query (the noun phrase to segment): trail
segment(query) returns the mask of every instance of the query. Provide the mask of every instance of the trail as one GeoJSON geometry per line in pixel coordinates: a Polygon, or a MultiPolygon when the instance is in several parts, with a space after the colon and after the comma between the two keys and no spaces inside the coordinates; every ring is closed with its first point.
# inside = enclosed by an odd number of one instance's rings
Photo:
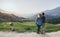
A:
{"type": "Polygon", "coordinates": [[[0,37],[60,37],[60,31],[56,32],[54,32],[43,34],[38,34],[35,32],[27,32],[23,33],[11,32],[0,32],[0,37]]]}

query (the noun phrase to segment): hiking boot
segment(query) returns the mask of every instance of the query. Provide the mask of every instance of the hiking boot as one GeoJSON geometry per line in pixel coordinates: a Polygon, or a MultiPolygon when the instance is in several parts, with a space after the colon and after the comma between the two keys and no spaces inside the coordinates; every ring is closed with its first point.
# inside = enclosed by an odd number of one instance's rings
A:
{"type": "Polygon", "coordinates": [[[42,32],[41,32],[41,34],[46,34],[42,32]]]}
{"type": "Polygon", "coordinates": [[[37,34],[40,34],[40,32],[37,32],[37,34]]]}

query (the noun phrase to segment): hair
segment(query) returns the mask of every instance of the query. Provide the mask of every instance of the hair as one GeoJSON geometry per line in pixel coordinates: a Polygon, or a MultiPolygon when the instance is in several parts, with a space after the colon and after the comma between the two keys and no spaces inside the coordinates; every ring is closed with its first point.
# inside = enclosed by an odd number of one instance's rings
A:
{"type": "Polygon", "coordinates": [[[39,12],[38,16],[40,16],[36,18],[40,19],[41,15],[39,12]]]}
{"type": "Polygon", "coordinates": [[[40,12],[39,15],[40,16],[41,16],[40,12]]]}
{"type": "Polygon", "coordinates": [[[45,15],[44,11],[42,14],[43,15],[45,15]]]}

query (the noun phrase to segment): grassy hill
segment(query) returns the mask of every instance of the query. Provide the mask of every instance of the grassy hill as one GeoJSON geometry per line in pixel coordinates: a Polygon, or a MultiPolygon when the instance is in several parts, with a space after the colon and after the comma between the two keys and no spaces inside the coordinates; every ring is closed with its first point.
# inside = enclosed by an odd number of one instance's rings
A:
{"type": "MultiPolygon", "coordinates": [[[[14,26],[13,26],[16,32],[36,32],[37,27],[36,26],[35,22],[21,22],[23,23],[19,22],[13,22],[14,26]]],[[[45,25],[46,31],[46,32],[50,32],[59,31],[60,30],[60,26],[56,26],[53,24],[45,23],[46,27],[45,25]]],[[[8,28],[10,28],[9,22],[0,22],[0,31],[9,31],[7,32],[12,31],[8,28]]]]}

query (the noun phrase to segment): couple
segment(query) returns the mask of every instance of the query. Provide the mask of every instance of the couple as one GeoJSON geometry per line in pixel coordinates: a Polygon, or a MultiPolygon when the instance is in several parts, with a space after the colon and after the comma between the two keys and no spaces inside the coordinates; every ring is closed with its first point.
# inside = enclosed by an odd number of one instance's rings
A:
{"type": "Polygon", "coordinates": [[[37,16],[36,20],[37,30],[38,35],[40,32],[41,27],[42,29],[42,34],[46,33],[45,32],[45,23],[44,25],[45,21],[45,16],[43,15],[45,15],[44,11],[41,15],[40,12],[37,16]]]}

